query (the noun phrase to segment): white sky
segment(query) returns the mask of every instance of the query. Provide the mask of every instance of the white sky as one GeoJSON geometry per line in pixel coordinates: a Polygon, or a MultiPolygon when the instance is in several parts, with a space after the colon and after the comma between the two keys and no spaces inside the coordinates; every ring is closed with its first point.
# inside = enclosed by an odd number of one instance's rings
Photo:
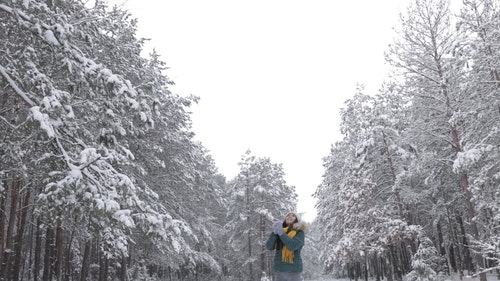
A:
{"type": "Polygon", "coordinates": [[[269,157],[273,163],[282,163],[288,184],[296,187],[299,198],[298,211],[304,213],[304,218],[310,221],[316,216],[315,201],[311,196],[321,182],[323,173],[322,158],[328,156],[331,145],[341,139],[339,128],[340,118],[339,111],[345,99],[354,95],[356,83],[364,84],[368,90],[376,91],[388,74],[383,55],[393,35],[392,28],[398,25],[398,14],[408,0],[311,0],[307,1],[283,0],[254,0],[250,1],[230,0],[155,0],[126,0],[126,6],[139,21],[139,36],[152,39],[147,48],[155,47],[170,68],[166,74],[177,84],[171,91],[181,95],[193,94],[201,98],[199,104],[192,107],[193,131],[213,157],[220,172],[230,179],[239,173],[238,161],[248,148],[256,157],[269,157]]]}

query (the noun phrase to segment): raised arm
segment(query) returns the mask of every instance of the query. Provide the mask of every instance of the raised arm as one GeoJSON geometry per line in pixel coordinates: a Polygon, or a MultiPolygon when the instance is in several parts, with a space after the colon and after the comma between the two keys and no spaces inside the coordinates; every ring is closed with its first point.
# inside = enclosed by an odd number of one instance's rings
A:
{"type": "Polygon", "coordinates": [[[276,241],[278,236],[276,235],[277,234],[271,233],[266,243],[266,249],[270,250],[274,250],[276,241]]]}
{"type": "Polygon", "coordinates": [[[287,247],[288,248],[293,251],[301,248],[304,244],[305,235],[303,231],[298,231],[296,235],[292,238],[291,238],[285,233],[279,236],[281,240],[287,247]]]}

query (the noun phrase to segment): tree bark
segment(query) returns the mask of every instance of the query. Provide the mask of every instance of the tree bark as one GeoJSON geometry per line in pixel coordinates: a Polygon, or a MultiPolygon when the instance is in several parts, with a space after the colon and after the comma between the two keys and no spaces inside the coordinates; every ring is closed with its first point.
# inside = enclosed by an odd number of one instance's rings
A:
{"type": "MultiPolygon", "coordinates": [[[[472,236],[478,240],[479,236],[477,225],[474,219],[475,215],[475,211],[469,186],[469,180],[466,171],[460,171],[459,176],[459,184],[462,189],[465,201],[466,208],[468,216],[468,220],[471,227],[472,236]]],[[[463,152],[463,148],[460,141],[460,136],[457,128],[453,125],[451,125],[450,128],[452,139],[453,147],[456,154],[463,152]]],[[[447,85],[443,83],[441,86],[441,91],[445,99],[447,109],[447,113],[446,115],[448,119],[451,119],[452,108],[449,95],[449,90],[447,85]]],[[[436,63],[440,80],[444,82],[444,75],[442,69],[441,62],[436,59],[436,63]]],[[[476,263],[480,268],[484,268],[484,262],[480,254],[476,254],[474,255],[476,263]]],[[[480,281],[487,281],[486,273],[482,272],[484,273],[480,273],[480,281]]]]}
{"type": "Polygon", "coordinates": [[[368,273],[369,269],[368,258],[369,257],[365,256],[364,271],[364,275],[365,281],[368,281],[369,271],[368,273]]]}
{"type": "Polygon", "coordinates": [[[122,254],[121,263],[120,276],[120,280],[123,281],[128,281],[127,268],[127,258],[126,256],[122,254]]]}
{"type": "Polygon", "coordinates": [[[54,274],[56,278],[57,281],[61,281],[62,279],[62,266],[64,253],[63,248],[64,250],[63,243],[64,245],[63,238],[63,232],[61,224],[61,220],[60,217],[57,221],[55,237],[55,251],[56,251],[55,255],[54,274]]]}
{"type": "Polygon", "coordinates": [[[385,261],[386,276],[388,281],[394,281],[393,263],[392,252],[391,248],[389,248],[387,252],[387,257],[384,259],[385,261]]]}
{"type": "MultiPolygon", "coordinates": [[[[248,174],[247,177],[246,195],[247,215],[247,225],[251,225],[250,222],[251,207],[250,204],[250,185],[248,181],[248,174]]],[[[252,257],[252,246],[251,233],[249,230],[247,236],[248,258],[251,259],[252,257]]],[[[253,263],[249,261],[249,280],[254,280],[253,271],[253,263]]]]}
{"type": "Polygon", "coordinates": [[[53,255],[54,249],[53,251],[54,235],[54,231],[52,227],[48,226],[46,230],[45,248],[44,259],[44,267],[42,279],[44,281],[52,281],[53,271],[54,259],[53,255]]]}
{"type": "Polygon", "coordinates": [[[465,229],[461,215],[457,215],[457,221],[459,225],[460,229],[460,235],[462,239],[461,244],[463,248],[463,254],[462,259],[464,262],[468,271],[469,275],[471,275],[471,274],[474,269],[472,264],[471,263],[472,260],[470,256],[469,244],[467,238],[465,229]]]}
{"type": "Polygon", "coordinates": [[[90,240],[87,240],[85,243],[84,253],[81,268],[80,281],[84,281],[87,280],[88,272],[89,271],[90,259],[91,244],[90,240]]]}
{"type": "Polygon", "coordinates": [[[19,180],[14,180],[16,181],[11,182],[10,205],[9,219],[7,227],[7,231],[5,239],[5,246],[3,254],[2,269],[2,276],[9,280],[13,278],[13,274],[12,270],[13,264],[12,257],[14,245],[13,241],[14,239],[13,235],[16,224],[17,214],[17,209],[19,198],[19,191],[21,183],[19,180]]]}
{"type": "MultiPolygon", "coordinates": [[[[456,224],[452,225],[450,225],[450,230],[449,230],[453,240],[452,241],[453,248],[452,248],[457,271],[458,271],[460,277],[464,276],[463,269],[464,265],[463,267],[464,262],[462,258],[463,247],[458,239],[458,232],[456,228],[456,224]]],[[[450,220],[451,222],[451,218],[450,216],[450,220]]]]}
{"type": "Polygon", "coordinates": [[[265,233],[264,235],[265,229],[265,220],[263,215],[258,216],[260,220],[259,227],[259,232],[260,236],[261,248],[260,261],[261,259],[260,268],[260,278],[262,278],[262,274],[268,272],[266,268],[266,258],[265,237],[265,233]]]}
{"type": "Polygon", "coordinates": [[[13,275],[13,280],[15,281],[19,280],[19,276],[21,268],[21,263],[23,255],[22,253],[23,245],[23,239],[27,216],[29,208],[30,196],[30,192],[29,188],[28,188],[20,209],[20,216],[19,223],[17,231],[16,240],[14,247],[14,254],[15,258],[13,268],[12,267],[13,275]]]}
{"type": "Polygon", "coordinates": [[[71,250],[72,244],[74,237],[74,233],[72,232],[67,245],[66,248],[65,260],[64,264],[63,275],[64,275],[63,280],[66,281],[70,281],[71,275],[73,270],[72,269],[71,263],[72,257],[72,252],[71,250]]]}
{"type": "MultiPolygon", "coordinates": [[[[6,214],[6,200],[4,196],[0,197],[0,245],[0,249],[2,249],[2,253],[3,252],[5,240],[5,234],[6,214]]],[[[7,191],[8,189],[8,184],[6,180],[2,181],[2,182],[4,190],[7,191]]]]}
{"type": "Polygon", "coordinates": [[[38,281],[39,279],[39,273],[41,269],[41,259],[42,245],[41,247],[42,241],[42,232],[41,227],[42,223],[40,218],[37,218],[37,221],[35,235],[35,243],[34,264],[33,273],[34,277],[34,281],[38,281]]]}
{"type": "MultiPolygon", "coordinates": [[[[5,224],[7,223],[6,218],[7,214],[6,209],[6,201],[7,201],[4,197],[0,197],[0,212],[1,210],[0,219],[0,247],[1,251],[0,262],[0,277],[6,276],[4,274],[6,267],[5,251],[6,239],[6,234],[5,232],[6,226],[5,224]]],[[[8,186],[7,181],[3,181],[4,190],[8,192],[8,186]]]]}
{"type": "Polygon", "coordinates": [[[103,256],[101,256],[99,271],[99,281],[107,281],[108,272],[109,266],[109,260],[107,257],[103,256]]]}

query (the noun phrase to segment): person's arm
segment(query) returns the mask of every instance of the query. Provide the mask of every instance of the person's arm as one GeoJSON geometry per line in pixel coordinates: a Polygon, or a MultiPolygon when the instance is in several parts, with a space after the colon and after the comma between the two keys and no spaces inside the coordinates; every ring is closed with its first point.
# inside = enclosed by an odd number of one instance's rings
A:
{"type": "Polygon", "coordinates": [[[274,250],[275,244],[277,239],[277,235],[273,233],[271,233],[266,243],[266,248],[269,250],[274,250]]]}
{"type": "Polygon", "coordinates": [[[305,235],[303,231],[298,231],[296,235],[292,238],[288,237],[289,236],[285,233],[284,233],[281,235],[280,236],[281,241],[287,246],[287,248],[293,251],[301,248],[304,244],[305,235]]]}

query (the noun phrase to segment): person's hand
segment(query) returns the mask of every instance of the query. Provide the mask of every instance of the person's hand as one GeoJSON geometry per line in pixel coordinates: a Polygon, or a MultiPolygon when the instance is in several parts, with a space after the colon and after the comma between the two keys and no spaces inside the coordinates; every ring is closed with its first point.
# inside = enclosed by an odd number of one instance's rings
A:
{"type": "Polygon", "coordinates": [[[278,221],[276,221],[275,223],[274,221],[273,227],[274,225],[274,230],[273,232],[278,235],[279,235],[283,234],[282,223],[278,221]]]}

